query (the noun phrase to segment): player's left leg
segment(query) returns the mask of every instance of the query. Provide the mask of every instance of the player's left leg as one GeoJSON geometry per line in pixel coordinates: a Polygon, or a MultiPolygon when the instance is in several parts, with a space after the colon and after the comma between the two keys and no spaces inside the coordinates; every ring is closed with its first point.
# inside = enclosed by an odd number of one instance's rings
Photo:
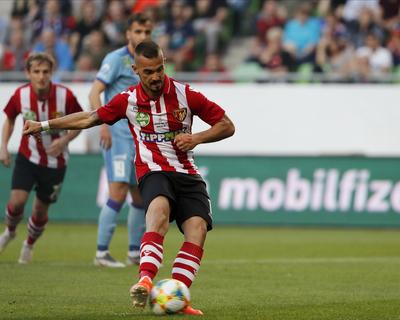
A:
{"type": "MultiPolygon", "coordinates": [[[[176,221],[179,228],[184,235],[184,242],[179,251],[173,264],[172,274],[172,278],[183,282],[187,287],[191,286],[199,270],[203,253],[203,248],[206,237],[208,231],[212,229],[211,206],[205,183],[200,176],[181,175],[177,180],[179,186],[178,188],[179,196],[177,200],[178,211],[176,221]]],[[[203,315],[202,311],[194,309],[188,305],[181,313],[192,315],[203,315]]]]}
{"type": "Polygon", "coordinates": [[[48,221],[48,210],[50,203],[42,201],[37,196],[34,201],[33,207],[32,214],[28,221],[27,227],[28,231],[28,236],[23,244],[18,262],[21,264],[26,264],[31,262],[33,254],[33,248],[35,243],[38,239],[43,233],[46,225],[48,221]]]}
{"type": "MultiPolygon", "coordinates": [[[[181,281],[189,288],[194,280],[200,267],[201,261],[203,254],[203,248],[207,232],[207,223],[201,216],[194,216],[184,221],[181,227],[184,234],[184,242],[179,251],[173,264],[172,274],[172,278],[181,281]]],[[[194,308],[190,305],[183,310],[182,313],[190,315],[203,315],[203,311],[194,308]]]]}

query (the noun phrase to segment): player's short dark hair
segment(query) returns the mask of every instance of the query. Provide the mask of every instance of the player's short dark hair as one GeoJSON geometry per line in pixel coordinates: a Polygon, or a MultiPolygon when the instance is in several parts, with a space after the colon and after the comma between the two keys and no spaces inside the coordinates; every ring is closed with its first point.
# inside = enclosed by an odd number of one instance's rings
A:
{"type": "Polygon", "coordinates": [[[127,25],[128,30],[132,25],[135,22],[139,24],[139,25],[143,25],[149,22],[151,22],[150,18],[142,13],[139,12],[132,15],[128,18],[127,25]]]}
{"type": "Polygon", "coordinates": [[[50,67],[50,68],[52,71],[55,65],[55,61],[53,57],[50,54],[42,52],[34,52],[30,54],[29,55],[25,63],[25,67],[27,71],[30,71],[33,62],[36,61],[40,64],[44,63],[48,63],[50,67]]]}
{"type": "Polygon", "coordinates": [[[135,54],[139,56],[140,55],[145,57],[151,59],[159,57],[161,53],[161,49],[159,45],[153,41],[143,41],[136,46],[135,50],[135,54]]]}

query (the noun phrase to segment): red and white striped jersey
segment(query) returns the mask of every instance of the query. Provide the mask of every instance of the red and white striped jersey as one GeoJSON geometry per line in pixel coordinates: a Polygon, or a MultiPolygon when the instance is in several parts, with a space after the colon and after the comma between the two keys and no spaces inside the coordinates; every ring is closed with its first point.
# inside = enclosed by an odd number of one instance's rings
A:
{"type": "Polygon", "coordinates": [[[138,180],[149,171],[171,171],[189,174],[198,174],[198,170],[194,163],[192,151],[185,152],[178,149],[174,142],[175,137],[179,132],[191,133],[193,117],[195,114],[211,126],[221,120],[225,112],[220,106],[209,100],[201,93],[192,89],[189,85],[182,84],[166,76],[163,92],[159,98],[152,100],[148,97],[140,83],[115,96],[109,103],[97,110],[100,119],[107,124],[112,124],[123,118],[127,118],[130,129],[135,141],[136,151],[135,163],[136,167],[136,176],[138,180]]]}
{"type": "MultiPolygon", "coordinates": [[[[83,110],[73,94],[69,89],[61,85],[55,84],[51,84],[50,92],[45,100],[39,100],[30,83],[20,87],[16,90],[3,110],[10,119],[15,119],[21,112],[24,120],[44,121],[52,119],[83,110]]],[[[56,157],[51,156],[45,151],[51,145],[52,141],[66,134],[66,130],[50,130],[41,133],[41,140],[31,135],[22,135],[19,152],[30,161],[35,164],[51,168],[61,168],[67,165],[68,158],[68,148],[66,147],[62,153],[56,157]]]]}

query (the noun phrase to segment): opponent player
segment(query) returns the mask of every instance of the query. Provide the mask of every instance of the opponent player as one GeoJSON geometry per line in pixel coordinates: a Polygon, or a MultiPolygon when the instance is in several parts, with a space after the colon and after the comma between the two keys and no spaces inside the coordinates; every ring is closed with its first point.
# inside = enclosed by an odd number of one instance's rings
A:
{"type": "MultiPolygon", "coordinates": [[[[134,306],[144,307],[152,286],[152,280],[156,275],[163,258],[163,241],[169,226],[169,222],[175,220],[184,237],[184,242],[177,255],[172,267],[172,278],[179,280],[190,287],[199,269],[207,232],[212,228],[212,220],[210,202],[205,183],[199,174],[193,160],[193,150],[198,144],[218,141],[233,135],[235,129],[233,124],[221,107],[187,85],[181,84],[164,74],[164,58],[160,47],[151,40],[139,44],[135,49],[135,62],[133,68],[140,78],[140,83],[115,96],[109,103],[94,112],[83,112],[47,122],[26,122],[24,129],[24,134],[34,134],[46,128],[82,129],[103,123],[112,124],[121,119],[126,118],[135,141],[137,155],[135,161],[137,176],[146,211],[146,232],[142,239],[140,251],[140,281],[131,287],[130,292],[134,306]],[[199,117],[211,126],[209,129],[192,134],[191,129],[194,114],[199,117]]],[[[186,314],[199,315],[203,313],[189,306],[182,311],[186,314]]]]}
{"type": "MultiPolygon", "coordinates": [[[[20,145],[16,160],[12,178],[11,195],[6,208],[6,229],[0,236],[0,252],[4,250],[9,242],[15,238],[17,226],[23,217],[25,205],[33,186],[37,192],[33,203],[32,214],[28,222],[28,236],[23,245],[18,262],[24,264],[29,263],[32,258],[34,244],[43,232],[48,219],[48,213],[49,205],[57,200],[65,174],[68,157],[68,143],[78,135],[80,131],[48,130],[37,136],[22,136],[20,145]]],[[[52,84],[50,80],[55,63],[52,57],[45,53],[32,53],[26,61],[26,71],[29,83],[18,88],[10,99],[4,110],[6,117],[2,130],[2,137],[0,151],[0,162],[8,168],[11,163],[11,157],[8,151],[8,143],[14,129],[15,120],[19,113],[23,115],[24,121],[31,120],[43,121],[56,118],[71,113],[82,111],[81,107],[71,91],[64,86],[52,84]]]]}
{"type": "MultiPolygon", "coordinates": [[[[110,126],[103,124],[100,130],[100,143],[103,148],[103,153],[109,188],[109,198],[102,208],[99,216],[98,225],[97,251],[94,261],[95,265],[109,267],[125,267],[123,263],[115,260],[109,252],[109,247],[116,225],[117,215],[124,205],[128,191],[130,191],[132,202],[129,207],[129,211],[127,220],[129,244],[127,264],[139,264],[139,254],[140,242],[145,229],[145,219],[142,201],[136,182],[133,160],[135,156],[135,151],[133,147],[134,141],[125,118],[110,126]]],[[[131,66],[134,62],[133,54],[135,46],[142,41],[150,38],[152,27],[151,20],[139,13],[132,16],[128,21],[128,27],[126,33],[127,45],[108,54],[105,58],[94,82],[89,95],[89,100],[93,111],[101,106],[101,93],[105,91],[105,103],[109,102],[113,96],[130,86],[139,82],[138,76],[132,72],[131,66]]]]}

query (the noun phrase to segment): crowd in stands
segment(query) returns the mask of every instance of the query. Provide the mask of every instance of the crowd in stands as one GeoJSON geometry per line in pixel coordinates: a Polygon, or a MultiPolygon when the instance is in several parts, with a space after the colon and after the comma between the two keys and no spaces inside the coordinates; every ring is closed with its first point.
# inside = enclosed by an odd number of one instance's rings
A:
{"type": "Polygon", "coordinates": [[[369,81],[400,72],[400,0],[232,0],[13,0],[12,12],[9,19],[0,19],[0,71],[24,71],[24,60],[30,51],[48,51],[56,58],[58,71],[97,71],[106,53],[125,44],[125,30],[128,15],[140,11],[150,16],[154,24],[153,39],[160,44],[166,54],[169,72],[194,71],[202,76],[216,72],[226,74],[238,67],[274,75],[309,72],[315,74],[329,75],[343,81],[369,81]],[[235,55],[235,47],[245,45],[246,57],[237,65],[224,65],[226,55],[235,55]]]}

